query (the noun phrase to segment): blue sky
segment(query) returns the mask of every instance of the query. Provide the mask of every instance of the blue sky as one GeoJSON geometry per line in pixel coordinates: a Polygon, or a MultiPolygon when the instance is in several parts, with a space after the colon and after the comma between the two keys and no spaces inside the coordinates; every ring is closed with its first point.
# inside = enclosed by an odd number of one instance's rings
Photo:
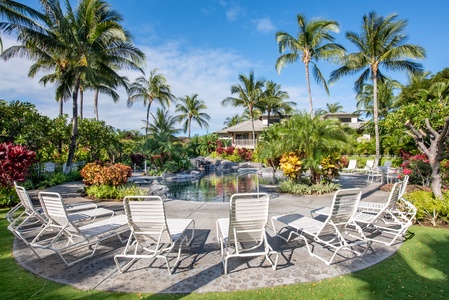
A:
{"type": "MultiPolygon", "coordinates": [[[[222,129],[226,117],[242,113],[244,108],[224,107],[219,103],[230,95],[231,85],[238,84],[238,75],[254,71],[257,79],[273,80],[289,93],[291,101],[297,102],[297,109],[308,109],[304,65],[300,62],[286,66],[279,75],[275,69],[275,62],[279,54],[275,36],[276,31],[285,31],[293,35],[297,33],[296,14],[301,13],[309,19],[319,17],[340,22],[340,33],[335,35],[336,41],[346,47],[349,52],[356,50],[344,37],[346,31],[359,32],[363,15],[373,10],[384,16],[395,12],[409,23],[405,30],[409,37],[408,42],[422,46],[427,50],[427,58],[421,62],[426,70],[436,73],[449,65],[446,21],[449,4],[446,0],[419,1],[415,0],[343,0],[299,1],[287,0],[275,1],[261,0],[255,1],[192,0],[109,0],[110,5],[124,16],[123,26],[134,35],[134,43],[147,54],[146,73],[156,67],[166,77],[174,95],[180,97],[197,93],[198,98],[205,101],[211,118],[208,130],[193,124],[191,135],[209,133],[222,129]]],[[[0,61],[0,99],[28,101],[34,104],[41,113],[53,118],[57,116],[58,106],[54,99],[54,91],[51,85],[44,87],[38,84],[39,75],[33,79],[26,77],[31,63],[23,59],[14,59],[7,62],[0,61]]],[[[142,129],[145,111],[142,103],[137,103],[131,108],[126,107],[126,92],[120,89],[121,100],[114,104],[110,98],[100,95],[99,118],[118,129],[142,129]]],[[[353,87],[356,75],[339,81],[330,87],[330,97],[318,85],[312,84],[312,93],[315,108],[325,108],[326,103],[340,102],[346,112],[355,111],[356,102],[353,87]]],[[[92,94],[85,95],[84,117],[94,117],[92,94]]],[[[326,77],[339,66],[319,61],[318,66],[326,77]]],[[[127,71],[119,73],[133,80],[142,74],[127,71]]],[[[405,74],[395,73],[390,76],[405,83],[405,74]]],[[[14,44],[14,40],[2,36],[5,46],[14,44]]],[[[26,0],[27,5],[39,5],[38,0],[26,0]]],[[[67,102],[65,112],[71,114],[71,103],[67,102]]],[[[156,111],[156,106],[152,106],[151,111],[156,111]]],[[[78,1],[70,1],[74,6],[78,1]]],[[[174,104],[169,110],[174,112],[174,104]]]]}

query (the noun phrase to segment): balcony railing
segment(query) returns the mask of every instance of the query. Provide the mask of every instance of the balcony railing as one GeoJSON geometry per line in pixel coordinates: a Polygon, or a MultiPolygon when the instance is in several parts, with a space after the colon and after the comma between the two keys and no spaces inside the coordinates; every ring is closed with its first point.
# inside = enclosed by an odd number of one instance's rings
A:
{"type": "Polygon", "coordinates": [[[255,143],[254,145],[253,139],[235,139],[234,142],[233,146],[236,147],[243,148],[254,149],[255,143]]]}

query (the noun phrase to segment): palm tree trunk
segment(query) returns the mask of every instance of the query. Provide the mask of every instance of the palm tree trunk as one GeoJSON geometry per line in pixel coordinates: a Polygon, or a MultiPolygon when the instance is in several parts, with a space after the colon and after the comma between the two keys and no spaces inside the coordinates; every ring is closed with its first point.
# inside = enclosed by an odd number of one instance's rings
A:
{"type": "Polygon", "coordinates": [[[254,123],[253,110],[254,109],[250,108],[250,113],[252,128],[253,144],[254,148],[256,145],[255,132],[254,123]]]}
{"type": "Polygon", "coordinates": [[[378,88],[377,71],[373,70],[373,114],[374,124],[375,134],[376,154],[376,161],[379,162],[380,156],[380,139],[378,121],[378,88]]]}
{"type": "Polygon", "coordinates": [[[80,95],[80,118],[83,119],[83,103],[84,95],[83,90],[81,87],[79,91],[80,95]]]}
{"type": "Polygon", "coordinates": [[[94,95],[94,113],[96,116],[97,121],[99,121],[98,106],[98,101],[99,91],[100,90],[96,89],[94,95]]]}
{"type": "Polygon", "coordinates": [[[189,117],[188,122],[188,137],[190,140],[191,130],[191,117],[189,117]]]}
{"type": "Polygon", "coordinates": [[[310,115],[312,119],[314,116],[313,104],[311,90],[310,82],[309,67],[309,63],[307,62],[305,62],[305,66],[306,78],[308,93],[309,99],[310,115]]]}
{"type": "Polygon", "coordinates": [[[271,126],[270,125],[270,114],[271,110],[268,110],[267,116],[268,118],[267,123],[267,127],[271,126]]]}
{"type": "Polygon", "coordinates": [[[63,104],[64,100],[62,99],[60,99],[59,102],[59,115],[62,116],[63,116],[63,104]]]}
{"type": "Polygon", "coordinates": [[[145,133],[145,137],[146,136],[148,135],[149,123],[149,116],[150,112],[151,102],[149,102],[148,105],[146,117],[145,133]]]}
{"type": "Polygon", "coordinates": [[[73,102],[72,111],[73,114],[72,119],[72,131],[70,140],[69,151],[65,169],[64,172],[66,174],[70,172],[73,162],[74,155],[76,148],[76,143],[78,132],[78,106],[77,102],[78,92],[80,84],[80,80],[78,77],[75,82],[75,86],[74,86],[72,98],[73,102]]]}

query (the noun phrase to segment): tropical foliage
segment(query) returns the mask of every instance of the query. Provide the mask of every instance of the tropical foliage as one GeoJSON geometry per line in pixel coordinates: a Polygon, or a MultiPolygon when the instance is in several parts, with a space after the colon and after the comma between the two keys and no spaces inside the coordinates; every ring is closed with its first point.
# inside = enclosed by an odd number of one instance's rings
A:
{"type": "Polygon", "coordinates": [[[207,107],[204,101],[198,99],[198,94],[194,94],[191,96],[186,96],[178,100],[181,102],[176,105],[176,110],[174,110],[180,114],[177,115],[177,119],[181,124],[184,120],[183,128],[184,132],[188,132],[188,138],[190,138],[191,131],[192,121],[194,121],[202,128],[208,128],[208,124],[207,121],[210,120],[210,116],[203,111],[207,109],[207,107]]]}
{"type": "Polygon", "coordinates": [[[103,165],[98,163],[87,163],[80,172],[83,179],[84,184],[88,186],[93,185],[97,185],[118,186],[127,183],[128,179],[132,174],[132,169],[128,166],[120,164],[103,165]]]}
{"type": "Polygon", "coordinates": [[[149,130],[150,122],[149,124],[150,110],[151,106],[153,102],[157,102],[164,108],[172,103],[176,98],[171,92],[171,88],[163,74],[158,73],[158,69],[153,69],[150,74],[147,80],[144,76],[137,78],[135,82],[131,84],[128,90],[128,96],[129,96],[127,104],[130,108],[133,104],[138,101],[143,101],[144,105],[147,109],[145,127],[145,135],[147,135],[149,130]]]}
{"type": "Polygon", "coordinates": [[[329,90],[325,78],[316,64],[317,60],[328,60],[334,57],[342,56],[345,51],[344,47],[334,42],[335,38],[331,34],[339,31],[339,23],[333,20],[326,20],[317,18],[308,21],[304,15],[297,14],[298,33],[296,37],[291,35],[286,32],[280,31],[276,33],[276,38],[279,48],[279,52],[283,54],[276,60],[276,68],[279,73],[285,65],[296,62],[300,60],[304,63],[309,100],[310,114],[313,118],[314,115],[313,104],[310,84],[309,65],[312,64],[312,73],[317,83],[322,85],[329,95],[329,90]],[[291,53],[283,53],[289,49],[291,53]]]}
{"type": "Polygon", "coordinates": [[[0,186],[12,186],[14,181],[20,182],[25,180],[28,168],[36,161],[35,158],[36,154],[34,151],[28,150],[25,146],[17,145],[10,143],[0,143],[0,186]]]}
{"type": "Polygon", "coordinates": [[[343,57],[341,62],[342,66],[331,73],[330,78],[330,82],[334,82],[344,76],[351,75],[361,72],[361,76],[355,81],[354,88],[357,93],[361,92],[365,83],[369,80],[373,82],[373,115],[376,146],[376,159],[379,160],[380,156],[379,111],[378,92],[378,82],[384,81],[386,77],[381,71],[381,67],[391,71],[407,71],[413,73],[422,72],[422,65],[409,59],[420,59],[425,57],[426,53],[425,49],[419,46],[406,43],[407,36],[404,32],[407,22],[404,20],[397,20],[398,16],[394,14],[385,17],[377,15],[374,11],[368,14],[363,16],[363,20],[360,33],[350,31],[346,33],[346,38],[357,47],[358,52],[350,53],[343,57]]]}

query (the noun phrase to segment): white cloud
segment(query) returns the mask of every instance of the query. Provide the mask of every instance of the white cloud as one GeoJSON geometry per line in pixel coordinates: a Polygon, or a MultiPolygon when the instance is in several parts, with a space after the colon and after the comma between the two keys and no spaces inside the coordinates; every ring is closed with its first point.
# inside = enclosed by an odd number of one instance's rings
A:
{"type": "Polygon", "coordinates": [[[245,12],[243,10],[240,6],[234,5],[231,6],[231,7],[226,10],[226,16],[229,22],[230,21],[236,21],[240,15],[241,15],[245,12]]]}
{"type": "MultiPolygon", "coordinates": [[[[199,99],[204,100],[208,108],[206,112],[210,115],[209,130],[199,128],[196,124],[192,124],[192,135],[221,130],[226,117],[242,112],[244,108],[223,107],[220,102],[230,95],[230,89],[231,85],[238,83],[238,74],[245,73],[256,65],[252,62],[228,49],[194,49],[186,50],[182,44],[173,42],[158,47],[138,46],[148,55],[146,73],[156,67],[166,77],[174,95],[180,97],[197,93],[199,99]]],[[[32,63],[24,59],[15,58],[7,62],[0,62],[0,99],[11,100],[15,99],[34,103],[41,114],[54,118],[58,113],[58,105],[54,99],[53,85],[42,86],[38,84],[39,76],[34,79],[27,78],[28,69],[32,63]]],[[[126,103],[127,96],[125,90],[119,89],[120,101],[114,104],[108,96],[99,95],[99,113],[100,119],[105,120],[107,124],[119,129],[134,129],[141,130],[146,114],[146,110],[141,103],[135,103],[131,108],[127,108],[126,103]]],[[[86,91],[84,99],[84,117],[93,118],[93,94],[86,91]]],[[[143,74],[130,71],[120,72],[132,81],[143,74]]],[[[71,99],[65,105],[64,112],[71,115],[71,99]]],[[[156,111],[157,105],[152,105],[151,112],[156,111]]],[[[174,115],[174,104],[169,109],[174,115]]],[[[4,44],[8,43],[4,38],[4,44]]]]}
{"type": "Polygon", "coordinates": [[[267,34],[272,32],[276,29],[272,22],[270,18],[263,18],[259,19],[254,19],[253,22],[256,26],[257,31],[263,33],[263,34],[267,34]]]}

